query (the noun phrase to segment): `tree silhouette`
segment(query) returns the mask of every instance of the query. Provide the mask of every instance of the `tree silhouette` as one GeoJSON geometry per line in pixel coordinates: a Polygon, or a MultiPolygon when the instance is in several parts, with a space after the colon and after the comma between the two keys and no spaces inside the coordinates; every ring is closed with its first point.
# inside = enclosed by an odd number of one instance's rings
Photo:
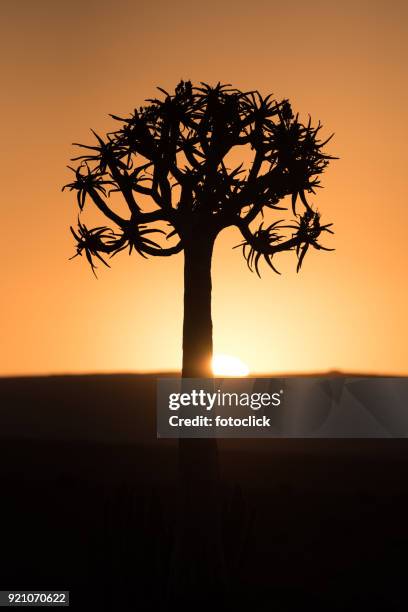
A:
{"type": "Polygon", "coordinates": [[[87,151],[72,161],[78,161],[74,181],[65,186],[76,192],[80,214],[89,199],[114,226],[89,228],[79,219],[77,228],[71,230],[76,240],[77,255],[85,255],[95,273],[97,260],[109,266],[107,259],[122,251],[135,252],[142,256],[168,256],[184,251],[183,377],[209,377],[212,348],[211,290],[211,263],[214,241],[223,228],[236,226],[242,234],[241,248],[249,268],[259,274],[262,259],[277,274],[276,257],[280,252],[295,251],[299,271],[309,248],[331,250],[317,242],[323,232],[331,233],[330,224],[322,225],[319,212],[314,210],[305,196],[320,186],[319,176],[333,157],[324,153],[323,148],[331,137],[324,141],[319,140],[321,125],[303,124],[293,113],[288,100],[277,101],[270,95],[263,97],[256,91],[244,92],[219,83],[214,87],[204,83],[194,88],[189,82],[180,81],[172,95],[159,87],[163,98],[146,100],[149,104],[138,109],[127,119],[111,115],[121,127],[102,138],[93,131],[96,141],[93,146],[74,143],[87,151]],[[123,196],[128,214],[124,217],[115,212],[110,195],[117,191],[123,196]],[[288,209],[292,210],[293,220],[267,220],[268,215],[288,209]],[[230,167],[236,150],[241,154],[242,163],[235,167],[230,167]],[[283,199],[290,195],[289,206],[283,199]]]}

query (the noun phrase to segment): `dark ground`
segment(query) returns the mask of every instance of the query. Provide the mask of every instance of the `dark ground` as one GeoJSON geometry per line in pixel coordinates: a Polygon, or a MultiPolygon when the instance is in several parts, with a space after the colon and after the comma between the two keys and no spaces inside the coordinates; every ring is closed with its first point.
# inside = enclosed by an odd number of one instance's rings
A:
{"type": "MultiPolygon", "coordinates": [[[[155,439],[155,376],[121,375],[29,378],[0,379],[0,448],[1,520],[0,590],[58,589],[71,591],[71,607],[76,610],[168,610],[171,599],[169,584],[174,556],[179,496],[176,441],[155,439]]],[[[222,481],[220,496],[222,502],[221,539],[228,584],[226,601],[210,600],[212,609],[288,610],[367,610],[402,611],[407,609],[406,580],[408,565],[408,440],[271,440],[219,440],[222,481]]],[[[202,583],[196,602],[187,605],[191,611],[204,601],[205,587],[202,583]]]]}

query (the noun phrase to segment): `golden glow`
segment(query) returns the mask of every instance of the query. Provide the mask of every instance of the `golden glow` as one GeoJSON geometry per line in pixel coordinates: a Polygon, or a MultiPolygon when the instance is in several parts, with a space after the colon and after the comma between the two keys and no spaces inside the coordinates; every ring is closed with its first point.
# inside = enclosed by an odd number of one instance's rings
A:
{"type": "MultiPolygon", "coordinates": [[[[316,0],[288,2],[195,2],[158,0],[154,3],[122,2],[94,2],[42,0],[38,2],[2,2],[0,71],[2,75],[3,140],[7,143],[0,152],[3,174],[1,207],[3,259],[0,313],[0,376],[78,372],[180,371],[182,361],[183,289],[183,255],[145,258],[124,251],[109,261],[111,270],[99,263],[97,281],[82,256],[69,261],[76,248],[68,226],[76,224],[78,211],[75,194],[60,188],[73,179],[69,158],[82,154],[71,142],[93,143],[92,127],[101,135],[121,127],[107,113],[125,116],[157,94],[156,85],[170,90],[181,80],[229,83],[245,92],[255,89],[280,99],[288,97],[303,121],[322,122],[321,138],[336,132],[326,151],[339,156],[321,177],[323,186],[310,201],[322,214],[322,223],[334,222],[335,235],[325,237],[321,244],[337,250],[331,253],[309,249],[300,273],[296,274],[296,252],[289,252],[274,260],[281,277],[261,262],[261,279],[248,271],[241,249],[232,249],[243,240],[237,227],[226,228],[216,240],[213,262],[213,315],[215,352],[241,356],[259,374],[336,370],[407,374],[408,300],[406,230],[408,223],[406,188],[407,142],[400,129],[408,122],[406,63],[408,52],[408,1],[324,2],[316,0]]],[[[82,221],[90,227],[112,224],[95,213],[87,201],[82,221]]],[[[268,211],[264,224],[293,217],[290,211],[268,211]]],[[[231,169],[248,160],[245,146],[230,162],[231,169]]],[[[112,194],[118,212],[126,215],[126,207],[112,194]]]]}
{"type": "Polygon", "coordinates": [[[213,372],[215,376],[241,377],[249,375],[249,367],[238,358],[230,355],[221,354],[213,356],[212,365],[213,372]]]}

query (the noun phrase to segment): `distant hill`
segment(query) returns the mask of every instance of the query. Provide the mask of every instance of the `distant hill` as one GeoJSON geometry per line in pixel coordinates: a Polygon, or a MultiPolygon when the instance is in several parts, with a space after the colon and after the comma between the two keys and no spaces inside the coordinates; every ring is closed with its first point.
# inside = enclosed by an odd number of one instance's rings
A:
{"type": "MultiPolygon", "coordinates": [[[[177,376],[177,374],[165,372],[146,374],[95,374],[0,378],[0,439],[9,438],[22,438],[59,440],[94,441],[114,443],[127,442],[152,443],[156,438],[156,382],[159,377],[177,376]]],[[[366,376],[368,375],[348,374],[335,371],[326,373],[327,378],[343,376],[366,376]]],[[[316,373],[302,376],[317,376],[316,373]]],[[[288,376],[280,373],[279,377],[288,376]]]]}
{"type": "Polygon", "coordinates": [[[35,377],[0,378],[0,438],[19,438],[111,442],[128,442],[155,438],[155,396],[157,375],[118,374],[104,375],[71,375],[35,377]]]}
{"type": "MultiPolygon", "coordinates": [[[[60,440],[119,443],[137,442],[150,444],[156,440],[156,381],[158,377],[178,376],[167,372],[147,374],[95,374],[0,378],[0,439],[22,438],[46,440],[60,440]]],[[[337,372],[328,372],[327,377],[348,376],[358,376],[337,372]]]]}

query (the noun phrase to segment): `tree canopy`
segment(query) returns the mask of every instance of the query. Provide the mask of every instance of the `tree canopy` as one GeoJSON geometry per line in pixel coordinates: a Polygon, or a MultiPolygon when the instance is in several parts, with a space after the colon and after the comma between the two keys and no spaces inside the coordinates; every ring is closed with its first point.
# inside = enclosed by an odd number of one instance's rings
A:
{"type": "Polygon", "coordinates": [[[331,224],[322,224],[319,212],[313,209],[306,197],[320,187],[320,176],[333,157],[322,150],[331,137],[320,140],[321,123],[313,127],[310,117],[306,125],[293,113],[289,100],[276,101],[271,94],[264,97],[257,91],[243,92],[225,84],[193,86],[190,81],[181,81],[172,94],[158,87],[161,97],[147,100],[147,105],[139,107],[128,118],[111,115],[121,126],[103,137],[94,132],[94,145],[75,144],[85,152],[74,159],[78,164],[70,169],[75,173],[74,180],[64,187],[76,192],[80,214],[91,201],[109,221],[109,225],[90,228],[78,216],[78,226],[70,229],[76,241],[76,256],[84,253],[95,273],[96,259],[109,266],[107,259],[125,250],[147,256],[167,256],[180,252],[197,233],[206,232],[214,238],[224,227],[236,226],[242,235],[241,247],[249,268],[258,272],[261,258],[276,272],[275,256],[282,251],[296,251],[298,272],[309,248],[331,250],[319,243],[322,232],[332,233],[331,224]],[[126,204],[127,215],[123,216],[116,212],[109,195],[119,191],[126,204]],[[289,208],[292,212],[292,219],[266,220],[266,211],[281,211],[289,208]],[[241,154],[239,165],[231,164],[231,152],[241,154]],[[146,206],[146,195],[153,205],[146,206]],[[289,206],[283,199],[290,195],[289,206]]]}

